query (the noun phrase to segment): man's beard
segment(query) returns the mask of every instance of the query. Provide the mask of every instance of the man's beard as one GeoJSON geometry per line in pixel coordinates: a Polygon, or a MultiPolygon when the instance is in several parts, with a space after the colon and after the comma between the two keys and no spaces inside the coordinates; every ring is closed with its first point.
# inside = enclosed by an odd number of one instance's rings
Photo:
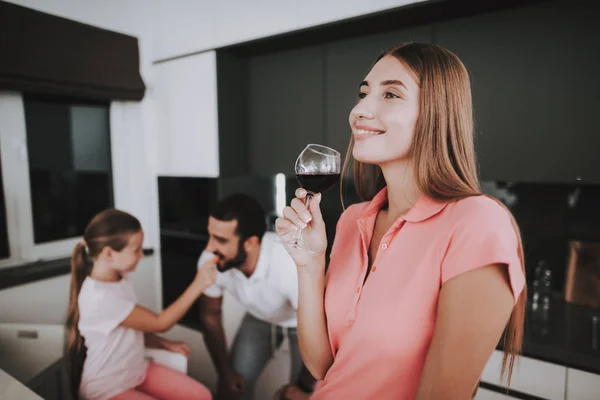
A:
{"type": "MultiPolygon", "coordinates": [[[[222,266],[218,262],[216,265],[219,272],[224,272],[233,268],[238,268],[244,264],[247,258],[247,253],[243,247],[240,239],[238,246],[238,251],[237,255],[233,258],[226,261],[222,266]]],[[[225,260],[224,255],[217,251],[215,251],[214,254],[219,257],[220,260],[225,260]]]]}

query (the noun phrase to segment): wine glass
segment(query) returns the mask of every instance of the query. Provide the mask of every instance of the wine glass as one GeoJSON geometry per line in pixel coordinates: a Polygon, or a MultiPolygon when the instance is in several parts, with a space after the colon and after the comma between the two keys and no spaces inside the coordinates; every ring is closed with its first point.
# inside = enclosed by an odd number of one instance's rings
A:
{"type": "MultiPolygon", "coordinates": [[[[330,189],[339,181],[340,173],[340,153],[332,148],[317,144],[308,144],[298,157],[295,164],[295,169],[296,177],[301,187],[305,189],[307,193],[305,204],[308,209],[310,200],[316,193],[322,193],[330,189]]],[[[301,249],[305,247],[302,238],[303,229],[299,229],[294,235],[293,239],[288,242],[288,246],[301,249]]]]}

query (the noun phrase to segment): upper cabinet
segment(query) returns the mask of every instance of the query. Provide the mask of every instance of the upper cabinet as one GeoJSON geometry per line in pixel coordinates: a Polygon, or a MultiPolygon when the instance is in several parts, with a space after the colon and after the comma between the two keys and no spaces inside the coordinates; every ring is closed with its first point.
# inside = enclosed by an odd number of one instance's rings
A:
{"type": "MultiPolygon", "coordinates": [[[[357,99],[358,87],[381,52],[395,45],[408,41],[435,43],[456,53],[466,66],[471,78],[474,108],[477,156],[482,180],[563,183],[600,183],[600,166],[597,155],[600,144],[600,135],[596,135],[595,110],[600,102],[600,58],[595,53],[600,46],[600,33],[593,13],[568,1],[558,0],[505,9],[427,25],[418,25],[395,31],[344,40],[322,39],[320,46],[291,41],[292,49],[280,51],[283,37],[273,50],[251,45],[252,53],[229,49],[231,58],[222,58],[224,68],[219,67],[219,121],[222,127],[221,154],[229,154],[221,165],[225,176],[249,174],[268,176],[281,172],[291,174],[297,156],[307,143],[324,143],[345,154],[350,139],[349,114],[357,99]],[[238,137],[243,150],[227,150],[238,137]]],[[[301,7],[311,7],[309,2],[301,7]]]]}
{"type": "Polygon", "coordinates": [[[325,131],[325,143],[339,151],[344,155],[347,150],[351,134],[349,123],[349,113],[356,103],[358,97],[359,85],[366,76],[379,55],[384,51],[394,46],[408,41],[431,42],[431,29],[427,27],[420,27],[344,41],[331,43],[326,46],[325,57],[325,108],[326,112],[325,131]]]}
{"type": "Polygon", "coordinates": [[[217,112],[216,62],[215,51],[200,54],[156,65],[154,92],[152,97],[159,112],[155,117],[156,126],[151,127],[157,138],[157,147],[153,153],[157,155],[157,175],[172,176],[219,177],[218,119],[217,112]]]}
{"type": "Polygon", "coordinates": [[[293,174],[296,159],[306,145],[312,143],[322,143],[324,122],[323,91],[323,47],[317,46],[255,57],[248,61],[248,132],[250,172],[255,175],[266,176],[281,173],[293,174]]]}
{"type": "Polygon", "coordinates": [[[490,180],[564,182],[578,181],[600,183],[600,165],[598,161],[600,137],[597,133],[597,108],[600,103],[600,57],[596,56],[600,45],[600,31],[597,27],[597,15],[568,1],[556,1],[522,8],[476,16],[435,25],[435,43],[454,51],[465,64],[471,75],[476,121],[476,145],[482,179],[490,180]]]}
{"type": "Polygon", "coordinates": [[[250,159],[250,172],[259,175],[271,175],[279,172],[292,173],[296,158],[307,143],[319,143],[331,146],[345,155],[350,138],[349,113],[356,102],[359,84],[364,78],[377,57],[386,49],[406,41],[431,41],[431,30],[427,26],[344,41],[333,42],[324,45],[253,57],[248,62],[248,116],[250,159]]]}

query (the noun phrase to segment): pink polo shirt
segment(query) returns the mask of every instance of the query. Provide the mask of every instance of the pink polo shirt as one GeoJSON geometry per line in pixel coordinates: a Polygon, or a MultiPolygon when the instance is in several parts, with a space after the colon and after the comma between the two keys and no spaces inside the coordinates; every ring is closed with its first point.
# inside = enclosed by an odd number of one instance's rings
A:
{"type": "Polygon", "coordinates": [[[519,262],[517,237],[511,224],[508,212],[492,199],[484,196],[472,197],[449,203],[439,203],[423,195],[407,214],[397,219],[382,239],[370,273],[364,285],[363,281],[368,267],[368,253],[377,213],[387,200],[387,189],[383,189],[372,201],[350,206],[339,219],[332,251],[325,297],[325,307],[329,337],[334,357],[333,363],[311,399],[414,399],[435,326],[437,305],[441,286],[450,279],[462,273],[494,263],[507,264],[515,301],[525,286],[525,279],[519,262]]]}

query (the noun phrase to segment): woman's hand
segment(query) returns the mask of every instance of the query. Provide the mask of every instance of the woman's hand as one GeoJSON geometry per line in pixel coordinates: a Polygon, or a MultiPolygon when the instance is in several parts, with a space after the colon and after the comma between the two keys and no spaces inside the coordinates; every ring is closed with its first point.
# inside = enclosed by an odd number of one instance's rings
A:
{"type": "Polygon", "coordinates": [[[283,242],[288,252],[292,257],[298,267],[303,267],[310,264],[314,261],[323,259],[327,248],[327,242],[326,231],[320,208],[321,194],[315,195],[309,202],[308,209],[305,205],[305,200],[308,192],[304,189],[300,188],[295,191],[296,197],[292,201],[290,205],[284,208],[283,213],[283,217],[276,220],[276,231],[283,242]],[[293,239],[297,231],[303,228],[302,232],[303,248],[295,248],[286,244],[293,239]]]}

